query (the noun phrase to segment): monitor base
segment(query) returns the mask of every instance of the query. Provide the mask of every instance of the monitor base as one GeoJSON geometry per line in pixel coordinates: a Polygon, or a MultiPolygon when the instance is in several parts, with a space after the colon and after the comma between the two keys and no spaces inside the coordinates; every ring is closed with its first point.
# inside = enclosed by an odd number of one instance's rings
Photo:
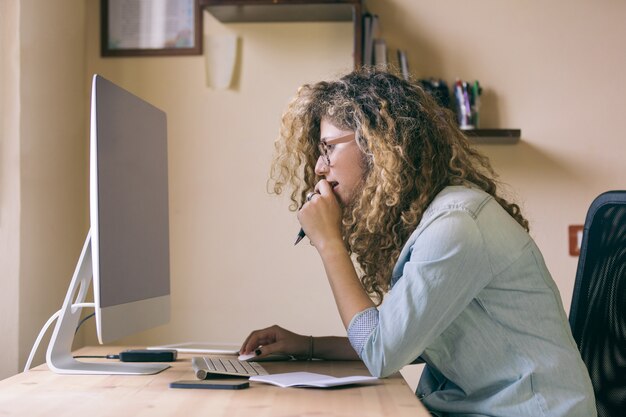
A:
{"type": "Polygon", "coordinates": [[[114,362],[109,363],[95,362],[84,362],[75,360],[72,356],[68,358],[57,358],[55,365],[54,372],[61,374],[106,375],[145,375],[156,374],[170,367],[170,365],[159,363],[136,363],[114,362]]]}
{"type": "Polygon", "coordinates": [[[143,375],[154,374],[170,367],[170,365],[158,363],[126,363],[116,362],[110,363],[77,361],[72,355],[72,345],[75,333],[82,311],[83,306],[77,306],[85,301],[93,277],[92,268],[91,232],[87,236],[71,282],[49,343],[46,355],[46,362],[51,371],[61,374],[88,374],[143,375]]]}

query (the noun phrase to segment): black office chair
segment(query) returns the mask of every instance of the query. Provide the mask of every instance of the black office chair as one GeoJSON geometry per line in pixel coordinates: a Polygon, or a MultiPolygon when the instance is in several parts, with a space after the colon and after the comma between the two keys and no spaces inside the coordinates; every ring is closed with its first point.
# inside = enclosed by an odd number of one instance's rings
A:
{"type": "Polygon", "coordinates": [[[626,191],[610,191],[600,195],[592,203],[586,217],[573,297],[569,319],[573,334],[591,378],[596,398],[598,417],[626,417],[626,191]]]}

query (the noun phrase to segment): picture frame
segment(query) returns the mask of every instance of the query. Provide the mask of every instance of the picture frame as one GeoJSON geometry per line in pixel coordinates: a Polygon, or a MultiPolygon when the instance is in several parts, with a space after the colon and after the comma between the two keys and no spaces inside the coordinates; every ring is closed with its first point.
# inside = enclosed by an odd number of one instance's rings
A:
{"type": "Polygon", "coordinates": [[[155,2],[148,0],[101,0],[101,56],[107,57],[198,55],[202,54],[202,11],[199,5],[199,0],[163,0],[155,2]]]}

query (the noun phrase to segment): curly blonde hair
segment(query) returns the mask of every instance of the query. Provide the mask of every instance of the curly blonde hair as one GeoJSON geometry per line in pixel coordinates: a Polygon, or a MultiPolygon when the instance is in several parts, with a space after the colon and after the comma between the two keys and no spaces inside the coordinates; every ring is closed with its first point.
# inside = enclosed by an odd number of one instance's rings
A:
{"type": "Polygon", "coordinates": [[[334,81],[325,81],[301,87],[283,115],[279,137],[275,144],[275,155],[268,184],[271,192],[281,194],[285,185],[292,190],[290,210],[295,211],[303,204],[307,194],[321,178],[315,174],[315,166],[319,156],[320,124],[322,117],[342,129],[355,131],[357,144],[362,151],[365,173],[360,190],[350,205],[343,210],[343,237],[349,252],[355,255],[360,271],[360,278],[364,288],[379,304],[390,286],[391,272],[403,246],[420,221],[425,210],[439,192],[449,185],[478,186],[490,195],[528,232],[528,223],[522,215],[519,206],[509,202],[497,194],[496,176],[487,159],[473,148],[458,127],[451,112],[441,107],[419,85],[406,81],[393,73],[372,68],[362,68],[334,81]]]}

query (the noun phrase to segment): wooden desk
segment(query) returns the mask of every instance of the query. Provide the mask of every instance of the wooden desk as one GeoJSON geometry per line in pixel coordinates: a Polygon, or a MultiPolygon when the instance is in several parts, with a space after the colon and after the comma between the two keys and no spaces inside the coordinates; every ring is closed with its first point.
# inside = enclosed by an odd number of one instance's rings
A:
{"type": "MultiPolygon", "coordinates": [[[[179,416],[268,417],[272,416],[291,417],[301,416],[330,417],[366,417],[370,416],[409,417],[425,417],[430,415],[421,404],[399,373],[378,383],[379,384],[329,389],[282,388],[253,382],[248,390],[169,389],[169,383],[181,379],[195,379],[190,363],[191,354],[181,354],[172,367],[158,374],[145,376],[71,375],[59,375],[49,371],[45,364],[31,370],[0,381],[0,416],[84,416],[88,417],[111,416],[179,416]]],[[[309,371],[337,376],[358,375],[369,375],[363,363],[358,361],[342,362],[326,361],[294,362],[268,362],[262,364],[269,373],[297,371],[309,371]]],[[[75,354],[86,355],[101,355],[120,352],[124,347],[98,347],[79,349],[75,354]]]]}

